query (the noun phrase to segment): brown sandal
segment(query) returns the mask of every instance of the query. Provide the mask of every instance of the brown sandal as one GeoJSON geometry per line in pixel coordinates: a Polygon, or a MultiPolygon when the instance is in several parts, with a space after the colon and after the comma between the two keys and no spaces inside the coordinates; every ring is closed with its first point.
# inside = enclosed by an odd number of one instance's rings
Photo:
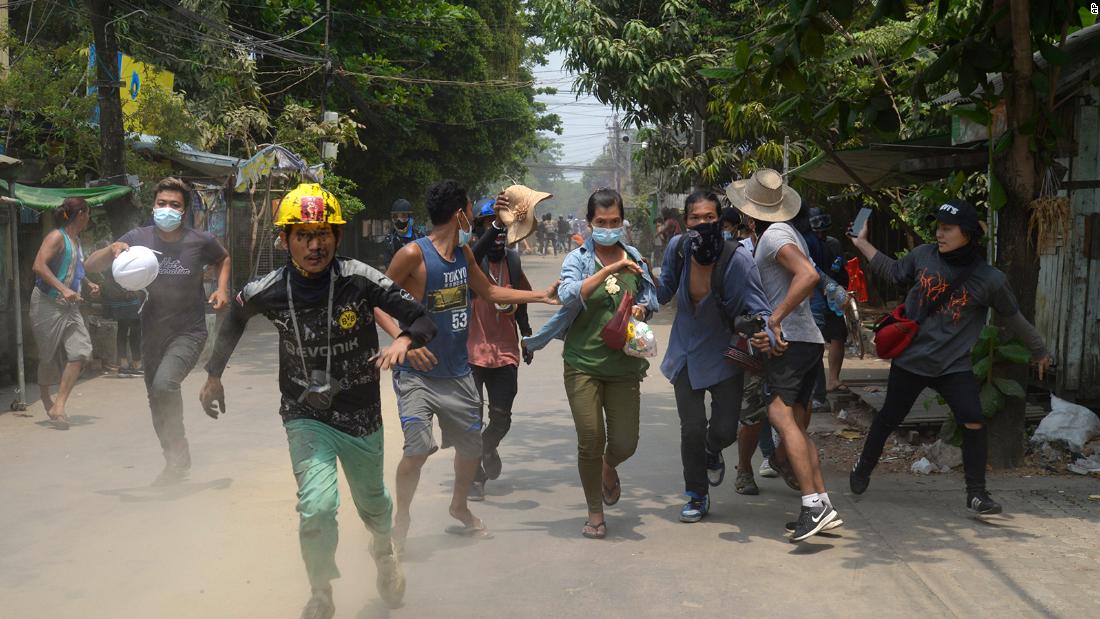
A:
{"type": "Polygon", "coordinates": [[[584,528],[582,530],[582,534],[585,538],[592,539],[604,539],[607,534],[606,521],[596,524],[594,524],[586,520],[584,524],[584,528]],[[588,529],[592,529],[590,533],[588,529]]]}

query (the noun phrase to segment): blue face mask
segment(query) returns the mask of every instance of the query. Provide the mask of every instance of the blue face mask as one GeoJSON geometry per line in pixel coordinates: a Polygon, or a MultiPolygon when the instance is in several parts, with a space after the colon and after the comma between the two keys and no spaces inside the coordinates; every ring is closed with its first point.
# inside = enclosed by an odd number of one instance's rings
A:
{"type": "Polygon", "coordinates": [[[722,236],[725,241],[732,241],[733,239],[733,233],[730,231],[722,231],[722,236]]]}
{"type": "Polygon", "coordinates": [[[604,246],[612,246],[620,242],[623,236],[623,227],[613,228],[602,228],[594,227],[592,230],[592,238],[595,243],[604,246]]]}
{"type": "MultiPolygon", "coordinates": [[[[458,247],[462,247],[467,245],[470,241],[472,237],[472,231],[468,231],[463,229],[460,224],[458,232],[458,247]]],[[[464,214],[459,212],[463,219],[466,219],[466,225],[470,225],[464,214]]]]}
{"type": "Polygon", "coordinates": [[[153,218],[155,226],[159,229],[166,232],[171,232],[179,228],[182,222],[182,213],[174,208],[164,207],[153,209],[153,218]]]}

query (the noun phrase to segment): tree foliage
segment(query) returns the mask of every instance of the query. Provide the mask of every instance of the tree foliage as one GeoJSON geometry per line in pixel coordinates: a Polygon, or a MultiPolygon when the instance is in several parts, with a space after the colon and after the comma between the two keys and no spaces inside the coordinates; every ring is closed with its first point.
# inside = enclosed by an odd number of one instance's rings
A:
{"type": "MultiPolygon", "coordinates": [[[[474,187],[506,173],[521,175],[523,159],[543,146],[536,131],[556,128],[557,119],[536,102],[531,69],[545,51],[527,42],[531,32],[521,0],[371,2],[331,1],[331,22],[324,3],[313,0],[259,0],[243,3],[220,0],[129,0],[113,4],[120,47],[135,58],[176,74],[174,93],[150,91],[138,114],[144,127],[161,135],[161,148],[172,149],[184,142],[206,150],[245,157],[265,143],[281,142],[313,162],[320,161],[320,141],[327,140],[341,144],[336,170],[371,210],[381,214],[398,195],[417,200],[428,183],[450,175],[474,187]],[[321,123],[320,109],[339,111],[339,123],[321,123]]],[[[0,85],[0,95],[9,114],[8,146],[12,154],[46,159],[51,172],[44,182],[78,184],[97,177],[95,132],[87,123],[94,100],[84,97],[86,59],[80,55],[91,41],[86,10],[78,3],[52,3],[47,16],[28,4],[11,8],[11,32],[38,33],[26,41],[14,41],[11,76],[0,85]]]]}

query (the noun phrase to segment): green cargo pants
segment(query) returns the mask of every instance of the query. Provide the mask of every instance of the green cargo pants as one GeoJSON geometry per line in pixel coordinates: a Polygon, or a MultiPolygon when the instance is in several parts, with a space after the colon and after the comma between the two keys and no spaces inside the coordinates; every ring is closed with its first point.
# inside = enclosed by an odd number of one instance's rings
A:
{"type": "Polygon", "coordinates": [[[339,459],[350,487],[353,500],[360,517],[372,533],[377,547],[384,547],[388,544],[392,523],[392,502],[383,480],[383,433],[381,429],[367,436],[355,437],[335,429],[321,422],[309,419],[296,419],[285,423],[293,469],[298,487],[297,510],[300,514],[299,536],[302,554],[312,589],[329,588],[331,580],[340,576],[335,560],[338,537],[336,515],[339,504],[337,465],[339,459]]]}

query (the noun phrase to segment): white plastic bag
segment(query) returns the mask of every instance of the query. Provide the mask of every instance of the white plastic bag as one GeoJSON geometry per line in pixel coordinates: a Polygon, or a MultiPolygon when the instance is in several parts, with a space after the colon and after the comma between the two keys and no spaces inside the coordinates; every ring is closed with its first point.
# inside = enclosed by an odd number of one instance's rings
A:
{"type": "Polygon", "coordinates": [[[657,356],[657,341],[654,333],[647,323],[637,320],[631,317],[627,327],[627,341],[622,351],[629,356],[641,358],[649,358],[657,356]]]}
{"type": "Polygon", "coordinates": [[[1063,400],[1051,395],[1051,411],[1040,423],[1031,439],[1032,443],[1051,443],[1063,445],[1072,451],[1079,453],[1084,449],[1084,445],[1100,433],[1100,418],[1088,408],[1063,400]]]}

